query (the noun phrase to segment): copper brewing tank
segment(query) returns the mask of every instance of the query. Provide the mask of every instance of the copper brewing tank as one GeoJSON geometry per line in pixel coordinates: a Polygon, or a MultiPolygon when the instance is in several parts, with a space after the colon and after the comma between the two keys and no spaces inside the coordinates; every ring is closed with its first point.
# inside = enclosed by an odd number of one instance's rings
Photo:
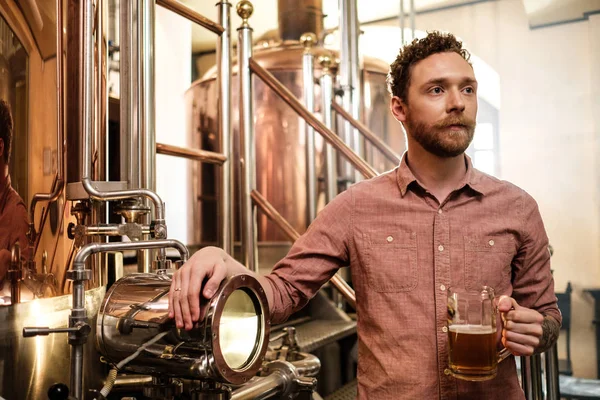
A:
{"type": "MultiPolygon", "coordinates": [[[[254,95],[256,154],[255,164],[257,189],[291,224],[300,233],[307,229],[307,201],[305,148],[305,124],[290,107],[259,79],[253,77],[254,95]]],[[[385,81],[389,66],[383,61],[365,57],[361,76],[363,99],[362,110],[363,122],[400,154],[405,150],[404,138],[398,125],[389,111],[389,98],[385,81]]],[[[186,93],[189,134],[194,147],[219,152],[217,106],[217,88],[214,70],[210,70],[203,78],[193,83],[186,93]]],[[[218,166],[196,163],[192,175],[192,185],[193,197],[197,202],[192,220],[193,235],[190,241],[192,246],[203,246],[217,242],[218,166]]],[[[298,41],[286,41],[275,45],[258,46],[254,50],[254,59],[273,74],[303,102],[302,60],[303,48],[298,41]]],[[[287,237],[259,211],[257,225],[259,246],[287,242],[287,237]]],[[[237,67],[234,61],[232,85],[232,122],[234,141],[234,160],[239,160],[239,102],[237,67]]],[[[316,133],[316,169],[319,180],[319,209],[323,204],[324,158],[323,139],[316,133]]],[[[364,156],[380,173],[394,167],[367,144],[364,156]]],[[[315,86],[315,114],[320,115],[320,88],[315,86]]],[[[316,56],[326,51],[339,58],[337,52],[314,47],[316,56]]],[[[235,189],[239,188],[239,176],[235,177],[235,189]]],[[[239,241],[239,227],[237,225],[235,238],[239,241]]],[[[239,225],[239,217],[234,215],[234,221],[239,225]]],[[[236,193],[235,200],[237,205],[240,195],[236,193]]],[[[321,70],[316,61],[315,70],[321,70]]]]}

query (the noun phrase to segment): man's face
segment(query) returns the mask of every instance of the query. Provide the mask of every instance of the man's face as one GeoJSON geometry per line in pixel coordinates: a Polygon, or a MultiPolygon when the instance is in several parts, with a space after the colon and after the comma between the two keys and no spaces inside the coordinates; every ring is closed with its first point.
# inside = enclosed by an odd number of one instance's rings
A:
{"type": "Polygon", "coordinates": [[[411,80],[409,85],[406,104],[397,98],[397,102],[402,103],[401,112],[397,114],[393,99],[392,104],[392,110],[398,119],[404,124],[408,135],[423,147],[427,151],[440,157],[454,157],[461,154],[466,150],[473,138],[477,111],[477,84],[472,67],[458,54],[451,52],[445,52],[432,55],[414,65],[411,72],[411,80]]]}

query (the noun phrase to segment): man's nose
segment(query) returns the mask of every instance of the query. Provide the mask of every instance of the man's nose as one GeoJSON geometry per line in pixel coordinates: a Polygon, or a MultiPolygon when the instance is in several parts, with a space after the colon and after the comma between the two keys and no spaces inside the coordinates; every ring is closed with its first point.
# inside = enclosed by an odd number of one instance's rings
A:
{"type": "Polygon", "coordinates": [[[462,94],[459,90],[450,90],[447,99],[447,113],[455,112],[457,111],[462,113],[465,109],[465,103],[462,94]]]}

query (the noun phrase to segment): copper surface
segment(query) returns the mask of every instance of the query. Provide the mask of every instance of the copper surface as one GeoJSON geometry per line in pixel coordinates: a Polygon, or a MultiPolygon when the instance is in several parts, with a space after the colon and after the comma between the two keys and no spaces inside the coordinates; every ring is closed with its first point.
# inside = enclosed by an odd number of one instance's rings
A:
{"type": "Polygon", "coordinates": [[[322,8],[322,0],[305,0],[301,1],[295,0],[278,0],[278,23],[279,35],[282,40],[298,40],[303,33],[308,32],[314,33],[317,37],[321,36],[323,29],[323,21],[324,17],[322,8]]]}
{"type": "Polygon", "coordinates": [[[365,161],[361,158],[353,151],[333,132],[329,129],[300,103],[294,95],[270,73],[254,60],[250,59],[250,67],[253,73],[257,76],[272,89],[309,124],[318,132],[322,135],[323,138],[345,156],[348,161],[367,178],[372,178],[377,176],[377,172],[365,161]]]}
{"type": "MultiPolygon", "coordinates": [[[[254,78],[256,162],[256,189],[266,197],[298,232],[304,232],[307,226],[306,198],[305,123],[290,107],[259,79],[254,78]]],[[[386,75],[390,67],[381,60],[365,57],[362,83],[371,90],[364,90],[364,124],[400,154],[405,150],[405,144],[400,125],[389,112],[389,96],[387,92],[386,75]]],[[[217,244],[217,219],[220,194],[217,176],[219,169],[213,165],[194,163],[189,183],[196,202],[192,208],[189,229],[191,233],[189,246],[199,247],[209,244],[217,244]]],[[[213,151],[220,151],[221,147],[218,138],[218,114],[215,106],[218,102],[218,90],[215,79],[215,69],[211,69],[203,78],[194,82],[186,93],[188,132],[193,147],[213,151]]],[[[286,42],[277,46],[255,47],[253,59],[267,69],[299,99],[303,100],[302,59],[304,48],[300,42],[286,42]]],[[[264,215],[259,214],[257,219],[259,247],[268,243],[287,241],[287,236],[264,215]]],[[[316,134],[316,171],[319,182],[317,186],[317,210],[324,206],[324,140],[316,134]]],[[[366,159],[379,171],[386,171],[396,166],[368,143],[366,147],[366,159]]],[[[238,113],[232,112],[233,149],[232,160],[239,160],[238,113]]],[[[235,238],[239,240],[238,190],[240,181],[237,175],[234,180],[235,238]]],[[[320,47],[311,48],[317,59],[321,55],[328,55],[335,60],[339,53],[320,47]]],[[[232,78],[232,104],[238,104],[238,78],[236,74],[232,78]]],[[[321,115],[320,105],[321,89],[316,84],[315,91],[316,116],[321,115]]],[[[321,76],[321,69],[315,69],[315,79],[321,76]]],[[[238,68],[234,62],[234,74],[238,68]]]]}

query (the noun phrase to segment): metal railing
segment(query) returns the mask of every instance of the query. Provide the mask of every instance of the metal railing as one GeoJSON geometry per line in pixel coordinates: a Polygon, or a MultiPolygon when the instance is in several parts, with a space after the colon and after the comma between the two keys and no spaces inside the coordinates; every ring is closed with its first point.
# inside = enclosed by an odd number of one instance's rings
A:
{"type": "Polygon", "coordinates": [[[220,23],[217,23],[175,0],[155,0],[157,4],[218,35],[217,54],[217,81],[219,89],[218,101],[219,119],[219,143],[221,143],[221,153],[215,153],[199,150],[185,149],[163,144],[157,144],[157,151],[161,154],[166,154],[191,159],[198,161],[221,165],[221,193],[218,212],[220,229],[219,244],[228,253],[233,254],[233,236],[234,228],[233,217],[234,213],[233,194],[233,165],[230,160],[233,152],[231,117],[231,85],[232,75],[230,13],[231,3],[227,0],[219,0],[216,4],[218,10],[220,23]]]}

